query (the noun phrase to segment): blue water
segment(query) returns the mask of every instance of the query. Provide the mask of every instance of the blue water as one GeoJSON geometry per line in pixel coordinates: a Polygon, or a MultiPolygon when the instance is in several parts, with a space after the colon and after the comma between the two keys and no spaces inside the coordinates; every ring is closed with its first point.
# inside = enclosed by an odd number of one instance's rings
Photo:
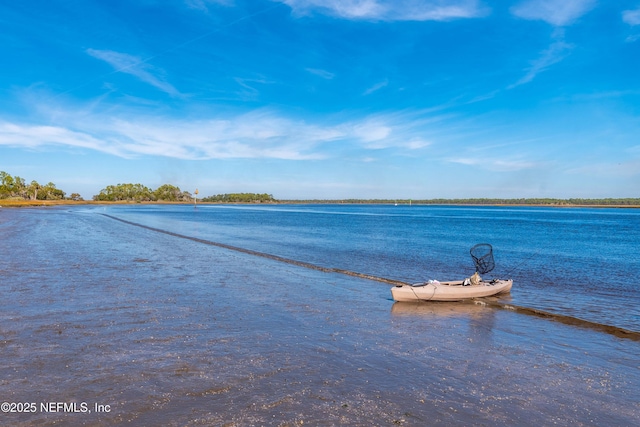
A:
{"type": "Polygon", "coordinates": [[[527,426],[640,426],[638,340],[602,332],[601,328],[582,327],[479,304],[439,303],[394,303],[386,283],[312,269],[180,237],[191,236],[328,267],[340,268],[409,281],[465,277],[475,271],[467,251],[476,242],[487,241],[495,245],[496,275],[516,279],[509,302],[639,330],[635,285],[638,211],[632,210],[360,206],[171,206],[129,205],[125,206],[68,206],[0,210],[0,393],[6,402],[37,402],[39,411],[1,413],[2,425],[31,426],[84,425],[280,425],[527,426]],[[74,413],[41,411],[40,402],[81,402],[111,406],[110,412],[74,413]],[[114,217],[175,233],[168,234],[117,221],[114,217]]]}
{"type": "MultiPolygon", "coordinates": [[[[640,300],[638,296],[640,268],[640,209],[583,208],[344,205],[201,205],[197,207],[180,205],[128,205],[90,208],[90,213],[105,213],[130,221],[173,232],[332,268],[339,268],[409,282],[425,281],[429,279],[458,280],[471,275],[475,270],[468,251],[474,244],[484,242],[492,244],[497,267],[484,278],[514,278],[514,284],[509,301],[513,304],[535,308],[640,332],[640,300]]],[[[388,286],[372,281],[370,286],[388,286]]]]}

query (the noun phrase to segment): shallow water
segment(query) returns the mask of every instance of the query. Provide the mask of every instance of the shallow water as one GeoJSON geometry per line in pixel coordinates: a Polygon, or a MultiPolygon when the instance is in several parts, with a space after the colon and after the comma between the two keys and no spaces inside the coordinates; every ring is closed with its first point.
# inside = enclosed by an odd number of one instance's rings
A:
{"type": "Polygon", "coordinates": [[[513,278],[512,303],[535,308],[640,332],[640,298],[637,292],[637,275],[640,270],[640,209],[573,209],[512,207],[404,206],[364,205],[307,205],[249,206],[205,205],[194,209],[190,206],[123,206],[103,208],[104,212],[132,221],[161,229],[290,258],[327,267],[340,268],[410,282],[430,280],[459,280],[472,274],[475,270],[468,251],[475,243],[486,242],[493,244],[496,269],[486,277],[513,278]]]}
{"type": "MultiPolygon", "coordinates": [[[[2,424],[23,426],[52,425],[335,425],[639,425],[640,411],[637,394],[640,384],[639,342],[479,305],[457,304],[402,304],[391,301],[388,285],[342,275],[319,272],[194,242],[124,224],[94,213],[63,209],[4,209],[0,211],[0,357],[0,394],[6,402],[37,402],[36,413],[0,413],[2,424]],[[85,402],[90,412],[42,412],[42,402],[85,402]],[[109,406],[109,412],[95,413],[95,404],[109,406]]],[[[148,225],[159,226],[160,219],[150,215],[148,225]]],[[[207,227],[194,231],[203,237],[207,227]]]]}

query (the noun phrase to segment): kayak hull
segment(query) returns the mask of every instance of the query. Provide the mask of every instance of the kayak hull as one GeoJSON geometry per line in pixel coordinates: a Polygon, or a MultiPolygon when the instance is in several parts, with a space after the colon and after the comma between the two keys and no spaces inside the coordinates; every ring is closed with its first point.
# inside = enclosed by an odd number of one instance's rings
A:
{"type": "Polygon", "coordinates": [[[482,281],[477,285],[471,285],[463,286],[461,281],[409,284],[402,285],[391,288],[392,297],[396,301],[458,301],[468,299],[486,297],[510,292],[513,282],[511,279],[507,280],[500,280],[498,279],[487,282],[482,281]]]}

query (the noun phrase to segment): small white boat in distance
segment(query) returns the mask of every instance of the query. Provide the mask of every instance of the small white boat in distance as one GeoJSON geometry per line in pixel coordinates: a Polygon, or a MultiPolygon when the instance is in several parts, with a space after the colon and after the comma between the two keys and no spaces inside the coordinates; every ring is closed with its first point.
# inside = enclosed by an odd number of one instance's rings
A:
{"type": "Polygon", "coordinates": [[[433,281],[422,283],[401,285],[391,288],[391,292],[394,300],[407,302],[414,301],[458,301],[468,299],[484,297],[510,292],[513,282],[511,279],[507,280],[495,279],[488,282],[481,281],[476,285],[463,285],[463,281],[457,281],[443,282],[433,281]]]}

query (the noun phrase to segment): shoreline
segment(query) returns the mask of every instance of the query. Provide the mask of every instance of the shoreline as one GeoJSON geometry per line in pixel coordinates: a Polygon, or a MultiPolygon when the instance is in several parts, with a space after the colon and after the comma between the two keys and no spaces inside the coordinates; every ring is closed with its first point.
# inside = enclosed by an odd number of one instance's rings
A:
{"type": "MultiPolygon", "coordinates": [[[[64,200],[22,200],[0,199],[0,208],[43,207],[62,206],[71,205],[75,206],[88,205],[133,205],[137,204],[144,205],[192,205],[195,203],[189,202],[155,201],[86,201],[64,200]]],[[[498,203],[443,203],[439,202],[429,203],[414,202],[410,205],[406,203],[398,204],[398,206],[463,206],[484,207],[539,207],[562,208],[617,208],[640,209],[640,204],[627,205],[621,204],[554,204],[498,203]]],[[[378,201],[374,200],[352,201],[347,202],[340,200],[330,201],[332,200],[283,200],[278,202],[268,203],[213,202],[198,202],[197,205],[319,205],[393,205],[394,203],[387,200],[382,200],[378,201]]]]}

